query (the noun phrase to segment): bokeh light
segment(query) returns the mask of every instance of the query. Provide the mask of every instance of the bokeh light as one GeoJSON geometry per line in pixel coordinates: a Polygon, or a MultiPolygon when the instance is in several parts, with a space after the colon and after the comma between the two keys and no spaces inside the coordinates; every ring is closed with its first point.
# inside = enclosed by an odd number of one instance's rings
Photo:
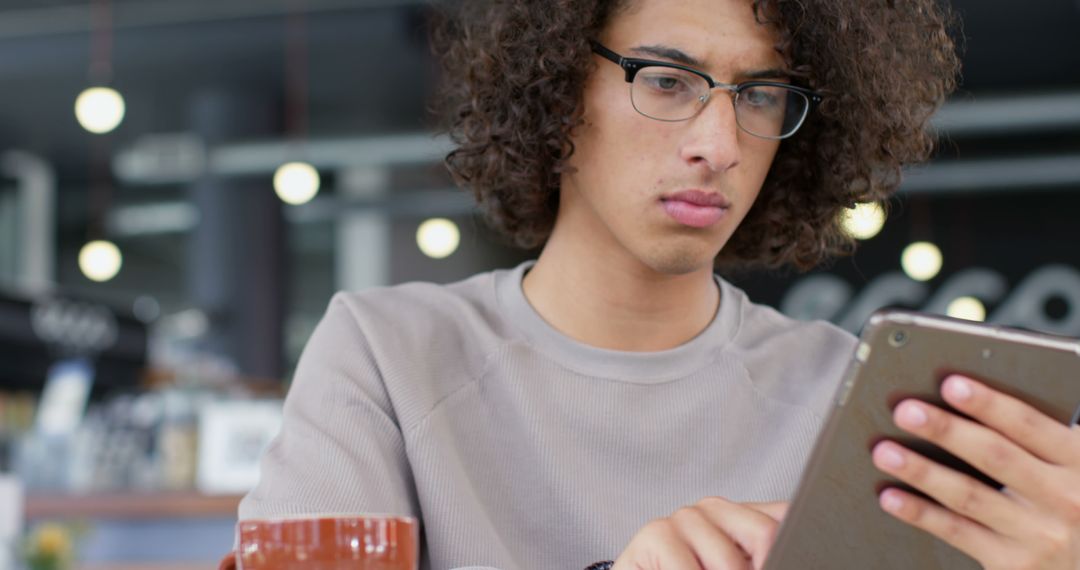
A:
{"type": "Polygon", "coordinates": [[[844,210],[842,223],[846,232],[853,237],[860,240],[868,240],[878,235],[883,228],[886,220],[886,216],[884,210],[880,204],[875,202],[857,204],[854,208],[844,210]]]}
{"type": "Polygon", "coordinates": [[[78,261],[80,269],[87,278],[97,282],[106,282],[115,277],[121,269],[123,260],[119,248],[111,242],[102,240],[96,240],[85,244],[80,251],[78,261]]]}
{"type": "Polygon", "coordinates": [[[982,302],[978,299],[973,297],[965,296],[953,300],[948,306],[946,312],[949,317],[981,322],[986,320],[986,308],[982,302]]]}
{"type": "Polygon", "coordinates": [[[317,195],[321,183],[318,171],[312,165],[302,162],[292,162],[280,166],[275,173],[273,180],[273,185],[276,193],[283,202],[292,205],[301,205],[310,201],[317,195]]]}
{"type": "Polygon", "coordinates": [[[443,259],[453,254],[457,249],[460,243],[460,232],[458,226],[450,220],[441,218],[428,219],[420,225],[417,234],[417,244],[421,251],[429,257],[436,259],[443,259]]]}
{"type": "Polygon", "coordinates": [[[915,242],[905,248],[901,257],[901,264],[904,271],[909,277],[917,281],[927,281],[937,276],[943,266],[943,257],[939,248],[934,244],[927,242],[915,242]]]}
{"type": "Polygon", "coordinates": [[[77,97],[75,104],[75,112],[77,120],[83,128],[92,133],[103,134],[113,131],[122,121],[125,115],[126,107],[124,99],[116,90],[106,87],[93,87],[85,90],[77,97]]]}

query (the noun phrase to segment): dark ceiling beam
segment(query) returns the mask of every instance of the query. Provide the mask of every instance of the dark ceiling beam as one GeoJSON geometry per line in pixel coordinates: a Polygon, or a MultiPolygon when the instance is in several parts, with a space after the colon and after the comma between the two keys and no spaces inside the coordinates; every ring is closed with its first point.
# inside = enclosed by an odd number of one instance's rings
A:
{"type": "MultiPolygon", "coordinates": [[[[217,0],[139,0],[115,2],[113,10],[113,29],[118,30],[284,16],[297,10],[310,14],[339,11],[354,11],[381,8],[402,8],[427,4],[422,0],[233,0],[224,2],[217,0]]],[[[89,3],[14,10],[0,10],[0,41],[36,37],[86,33],[91,31],[92,16],[89,3]]]]}

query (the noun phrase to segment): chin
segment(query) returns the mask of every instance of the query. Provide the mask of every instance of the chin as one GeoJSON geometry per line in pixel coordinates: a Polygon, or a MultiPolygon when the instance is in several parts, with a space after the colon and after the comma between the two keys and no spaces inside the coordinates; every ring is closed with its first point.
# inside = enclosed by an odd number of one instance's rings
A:
{"type": "Polygon", "coordinates": [[[645,264],[658,273],[666,275],[684,275],[697,272],[705,269],[712,271],[715,256],[703,252],[683,250],[673,250],[651,256],[647,259],[642,260],[645,264]]]}
{"type": "Polygon", "coordinates": [[[684,236],[679,239],[657,239],[637,250],[637,257],[640,262],[658,274],[675,276],[704,271],[713,273],[716,258],[728,239],[704,239],[699,235],[688,239],[684,236]],[[721,241],[718,248],[717,241],[721,241]]]}

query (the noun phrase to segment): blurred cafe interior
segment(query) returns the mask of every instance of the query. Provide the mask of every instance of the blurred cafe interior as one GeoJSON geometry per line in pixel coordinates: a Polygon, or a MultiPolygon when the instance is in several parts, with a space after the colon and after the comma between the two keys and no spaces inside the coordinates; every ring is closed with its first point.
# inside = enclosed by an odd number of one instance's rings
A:
{"type": "MultiPolygon", "coordinates": [[[[418,280],[446,283],[536,256],[510,247],[485,228],[468,195],[455,187],[441,161],[449,147],[428,110],[439,78],[427,37],[432,8],[423,0],[0,0],[0,568],[207,569],[232,547],[237,501],[258,479],[258,456],[278,428],[291,371],[333,293],[418,280]]],[[[806,274],[787,270],[724,275],[754,298],[798,319],[826,319],[855,333],[876,308],[902,307],[1080,337],[1080,4],[1075,0],[952,0],[963,22],[962,85],[933,121],[942,142],[934,161],[909,171],[888,213],[869,205],[850,210],[849,228],[861,241],[857,254],[806,274]]]]}

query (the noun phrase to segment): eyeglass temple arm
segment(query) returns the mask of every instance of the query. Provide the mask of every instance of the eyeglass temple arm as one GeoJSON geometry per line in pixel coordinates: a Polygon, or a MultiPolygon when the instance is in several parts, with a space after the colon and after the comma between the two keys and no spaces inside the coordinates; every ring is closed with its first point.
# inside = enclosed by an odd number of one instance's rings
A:
{"type": "Polygon", "coordinates": [[[598,42],[592,40],[591,44],[594,52],[623,68],[626,74],[626,82],[632,82],[640,66],[604,46],[598,42]]]}

